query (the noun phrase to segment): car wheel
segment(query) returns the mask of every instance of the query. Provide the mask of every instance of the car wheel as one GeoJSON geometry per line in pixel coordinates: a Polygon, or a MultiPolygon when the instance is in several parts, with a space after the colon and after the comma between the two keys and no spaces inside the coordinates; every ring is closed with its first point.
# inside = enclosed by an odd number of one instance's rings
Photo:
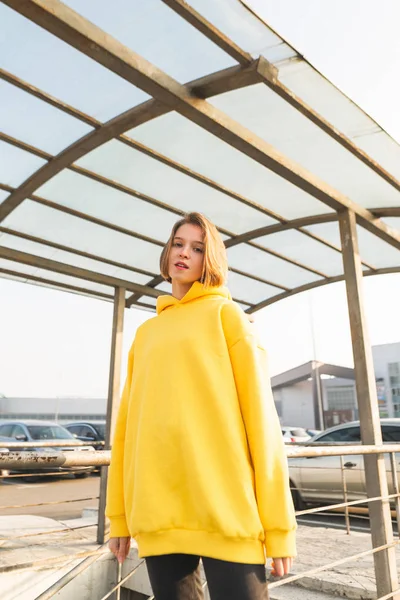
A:
{"type": "Polygon", "coordinates": [[[293,501],[294,505],[296,511],[300,511],[305,509],[306,507],[305,503],[301,496],[299,491],[291,480],[290,481],[290,487],[293,501]]]}
{"type": "Polygon", "coordinates": [[[80,479],[81,479],[85,478],[89,476],[89,472],[84,472],[82,473],[76,473],[74,474],[75,478],[80,479]]]}

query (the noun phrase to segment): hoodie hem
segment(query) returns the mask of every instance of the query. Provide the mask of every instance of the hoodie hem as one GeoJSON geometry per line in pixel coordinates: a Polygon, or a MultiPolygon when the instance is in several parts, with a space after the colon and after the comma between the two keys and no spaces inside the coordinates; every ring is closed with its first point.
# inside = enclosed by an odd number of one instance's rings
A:
{"type": "Polygon", "coordinates": [[[139,551],[139,557],[145,557],[169,554],[187,554],[246,564],[265,564],[266,560],[263,542],[259,540],[232,538],[228,538],[216,533],[186,530],[169,530],[152,533],[143,533],[135,535],[139,551]]]}

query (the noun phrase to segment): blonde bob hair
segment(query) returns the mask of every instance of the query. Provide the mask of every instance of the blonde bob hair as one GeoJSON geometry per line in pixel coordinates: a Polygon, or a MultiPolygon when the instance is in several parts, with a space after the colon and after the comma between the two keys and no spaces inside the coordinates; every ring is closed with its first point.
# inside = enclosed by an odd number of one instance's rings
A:
{"type": "Polygon", "coordinates": [[[194,225],[199,227],[203,233],[205,246],[203,268],[200,282],[206,287],[214,287],[223,285],[226,283],[228,268],[226,251],[225,246],[219,233],[215,225],[202,214],[196,212],[186,213],[183,218],[176,222],[166,245],[163,249],[160,258],[160,269],[162,277],[169,282],[171,282],[169,271],[169,262],[170,252],[176,235],[178,230],[182,225],[189,224],[194,225]]]}

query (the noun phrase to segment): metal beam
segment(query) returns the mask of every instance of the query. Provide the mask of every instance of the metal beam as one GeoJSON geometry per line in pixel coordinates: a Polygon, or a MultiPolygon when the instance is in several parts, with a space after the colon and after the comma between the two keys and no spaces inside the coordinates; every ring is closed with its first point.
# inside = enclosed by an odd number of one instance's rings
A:
{"type": "MultiPolygon", "coordinates": [[[[369,340],[363,302],[362,280],[363,276],[359,254],[355,214],[347,210],[339,213],[339,221],[343,252],[343,259],[354,360],[354,364],[362,443],[369,445],[382,445],[382,436],[371,346],[369,340]]],[[[372,543],[376,547],[394,542],[389,501],[384,499],[379,502],[370,503],[369,509],[372,543]]],[[[383,596],[398,589],[395,548],[390,548],[374,555],[376,581],[378,597],[383,596]]],[[[387,498],[388,489],[384,453],[373,456],[364,456],[367,496],[387,498]]],[[[400,594],[394,594],[393,598],[400,598],[400,594]]]]}
{"type": "MultiPolygon", "coordinates": [[[[82,212],[37,196],[32,194],[30,199],[54,209],[86,220],[102,226],[162,247],[165,243],[126,229],[82,212]]],[[[96,173],[95,173],[72,164],[69,168],[81,174],[125,193],[169,211],[180,216],[184,214],[184,211],[163,203],[156,199],[136,191],[96,173]]],[[[320,277],[327,278],[327,275],[318,270],[297,261],[254,242],[249,241],[248,244],[257,249],[272,255],[298,267],[313,273],[320,277]]],[[[234,233],[221,227],[217,227],[220,232],[231,237],[235,237],[234,233]]],[[[9,142],[22,147],[26,147],[25,143],[21,141],[9,138],[9,142]]],[[[10,198],[14,193],[18,193],[19,188],[16,188],[15,192],[12,192],[10,198]]],[[[10,190],[12,186],[1,186],[10,190]]],[[[49,154],[49,161],[52,157],[49,154]]],[[[4,205],[8,199],[3,202],[4,205]]]]}
{"type": "Polygon", "coordinates": [[[162,293],[159,291],[147,286],[134,283],[110,276],[98,273],[85,269],[65,264],[46,258],[4,247],[0,247],[0,258],[13,261],[62,274],[113,287],[123,287],[135,293],[139,293],[157,298],[162,293]]]}
{"type": "Polygon", "coordinates": [[[164,0],[162,1],[209,39],[212,41],[235,60],[244,66],[248,64],[252,61],[251,55],[243,50],[238,46],[234,42],[215,27],[190,6],[182,0],[164,0]]]}
{"type": "MultiPolygon", "coordinates": [[[[296,219],[282,223],[262,227],[233,237],[226,241],[224,245],[228,248],[235,246],[242,243],[247,243],[257,238],[267,236],[271,234],[293,229],[307,235],[316,241],[323,244],[332,249],[340,253],[341,253],[341,248],[303,229],[303,227],[312,225],[337,221],[338,217],[337,213],[333,213],[326,215],[318,215],[296,219]]],[[[365,261],[362,261],[362,264],[370,269],[374,270],[377,268],[365,261]]]]}
{"type": "Polygon", "coordinates": [[[81,293],[89,295],[94,297],[103,299],[107,300],[111,300],[114,298],[111,294],[109,295],[102,292],[91,290],[83,287],[70,285],[70,284],[60,282],[53,280],[40,277],[22,272],[0,268],[0,273],[12,277],[24,278],[30,281],[40,283],[46,286],[53,286],[59,288],[63,291],[67,291],[77,293],[81,293]]]}
{"type": "MultiPolygon", "coordinates": [[[[360,148],[347,136],[341,132],[310,106],[279,81],[278,69],[261,56],[258,65],[258,71],[260,75],[260,80],[279,96],[343,147],[400,192],[400,181],[392,174],[386,170],[376,161],[360,148]]],[[[241,64],[245,67],[247,58],[247,65],[252,59],[251,55],[246,53],[212,24],[183,0],[161,0],[210,40],[236,60],[237,53],[240,52],[241,64]]],[[[258,17],[266,28],[269,26],[258,17]]]]}
{"type": "MultiPolygon", "coordinates": [[[[155,160],[204,184],[278,221],[283,224],[291,223],[286,218],[245,197],[176,161],[121,133],[115,139],[155,160]]],[[[90,116],[64,103],[0,68],[0,78],[68,114],[98,129],[103,124],[90,116]]],[[[120,189],[120,185],[81,167],[72,164],[69,168],[76,172],[106,185],[112,185],[115,189],[120,189]]],[[[302,233],[336,251],[341,252],[341,249],[323,238],[301,228],[300,224],[293,227],[302,233]]],[[[251,238],[252,232],[235,237],[229,241],[229,247],[251,238]]],[[[220,86],[225,86],[223,91],[227,91],[227,86],[221,71],[214,75],[220,86]]],[[[144,199],[142,194],[124,187],[123,191],[136,197],[144,199]]],[[[232,80],[236,90],[241,82],[236,75],[232,80]]],[[[174,207],[158,202],[156,205],[169,210],[174,207]]],[[[249,70],[242,70],[242,77],[250,77],[249,70]]],[[[384,212],[380,214],[371,209],[375,216],[387,216],[384,212]]],[[[332,220],[337,220],[336,212],[329,215],[332,220]]],[[[373,265],[363,262],[366,267],[373,269],[373,265]]],[[[154,203],[154,199],[146,197],[147,201],[154,203]]],[[[397,207],[382,210],[394,211],[397,207]]],[[[212,85],[208,76],[208,87],[212,85]]],[[[392,216],[400,215],[400,210],[392,216]]],[[[197,91],[199,88],[199,80],[197,80],[197,91]]],[[[320,222],[316,220],[309,224],[320,222]]],[[[182,211],[176,211],[178,215],[182,211]]],[[[324,218],[324,214],[319,216],[324,218]]]]}
{"type": "MultiPolygon", "coordinates": [[[[213,106],[195,96],[185,87],[140,56],[57,0],[4,0],[4,3],[70,45],[155,98],[159,102],[167,105],[204,129],[320,201],[337,211],[347,209],[355,213],[359,224],[393,246],[400,249],[400,233],[375,218],[371,212],[355,203],[293,161],[284,156],[269,144],[213,106]]],[[[0,207],[0,219],[4,217],[4,212],[13,208],[18,198],[7,198],[0,207]]],[[[25,196],[32,193],[25,189],[25,196]]],[[[81,146],[82,156],[84,152],[81,146]]]]}
{"type": "MultiPolygon", "coordinates": [[[[167,113],[174,109],[156,100],[152,99],[132,108],[103,124],[97,124],[96,128],[62,151],[56,156],[49,160],[47,153],[34,149],[37,155],[49,161],[34,173],[15,190],[0,206],[0,223],[25,199],[30,196],[40,187],[50,179],[65,168],[71,168],[78,172],[86,171],[72,164],[85,155],[110,140],[118,137],[126,131],[167,113]]],[[[195,94],[200,98],[208,97],[252,84],[258,76],[255,64],[245,69],[233,67],[194,81],[187,84],[186,88],[190,94],[195,94]]],[[[80,118],[78,114],[74,114],[75,118],[80,118]]],[[[63,110],[62,106],[57,107],[63,110]]]]}
{"type": "MultiPolygon", "coordinates": [[[[277,302],[306,291],[327,285],[339,282],[344,281],[344,275],[340,275],[306,284],[289,290],[267,299],[255,305],[250,309],[246,311],[250,314],[254,313],[264,308],[277,302]]],[[[366,277],[374,275],[382,275],[400,273],[400,266],[395,267],[381,268],[369,271],[363,271],[363,276],[366,277]]]]}
{"type": "MultiPolygon", "coordinates": [[[[115,288],[112,335],[108,395],[106,414],[105,441],[105,450],[110,450],[114,432],[116,417],[120,399],[120,383],[122,351],[125,299],[125,288],[115,288]]],[[[106,535],[106,521],[105,514],[108,472],[107,467],[102,467],[101,472],[98,519],[97,540],[98,544],[104,544],[106,535]]]]}
{"type": "Polygon", "coordinates": [[[79,256],[100,262],[114,267],[128,270],[146,276],[151,277],[154,275],[149,271],[142,270],[124,263],[122,263],[106,258],[86,252],[41,238],[3,227],[0,226],[0,232],[8,235],[16,237],[53,248],[57,250],[64,251],[79,256]]]}

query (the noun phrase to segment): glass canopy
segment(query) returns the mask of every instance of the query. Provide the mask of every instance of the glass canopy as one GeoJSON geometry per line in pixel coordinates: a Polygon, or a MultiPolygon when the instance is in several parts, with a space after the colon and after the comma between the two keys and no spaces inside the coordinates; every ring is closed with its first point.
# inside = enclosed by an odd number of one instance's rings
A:
{"type": "Polygon", "coordinates": [[[242,308],[250,313],[292,294],[344,279],[337,213],[350,208],[357,215],[360,254],[365,275],[400,272],[400,146],[383,129],[331,83],[243,3],[236,0],[123,0],[90,2],[47,0],[4,0],[0,5],[0,276],[112,301],[116,286],[126,289],[126,306],[154,310],[157,296],[171,290],[159,275],[159,255],[174,222],[187,211],[201,211],[216,223],[226,244],[230,266],[229,287],[242,308]]]}

